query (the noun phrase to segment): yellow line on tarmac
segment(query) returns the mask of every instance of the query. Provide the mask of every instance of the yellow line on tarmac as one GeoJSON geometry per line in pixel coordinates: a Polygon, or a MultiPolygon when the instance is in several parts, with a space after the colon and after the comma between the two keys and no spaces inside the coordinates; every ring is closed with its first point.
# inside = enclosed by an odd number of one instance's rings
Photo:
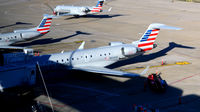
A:
{"type": "MultiPolygon", "coordinates": [[[[192,64],[186,61],[182,61],[184,62],[177,62],[173,64],[169,64],[159,65],[150,66],[150,68],[161,67],[167,66],[178,65],[185,65],[192,64]]],[[[120,69],[123,71],[128,71],[135,70],[144,69],[146,67],[140,67],[140,68],[126,69],[120,69]]]]}
{"type": "Polygon", "coordinates": [[[82,40],[80,41],[76,41],[64,43],[65,44],[71,44],[76,43],[76,44],[84,42],[82,40]]]}

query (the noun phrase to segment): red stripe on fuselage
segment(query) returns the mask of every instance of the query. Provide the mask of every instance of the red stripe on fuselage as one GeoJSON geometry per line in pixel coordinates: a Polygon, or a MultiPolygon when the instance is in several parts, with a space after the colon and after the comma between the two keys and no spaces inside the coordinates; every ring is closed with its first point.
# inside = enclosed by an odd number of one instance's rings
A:
{"type": "Polygon", "coordinates": [[[154,40],[157,38],[148,38],[147,41],[154,40]]]}
{"type": "Polygon", "coordinates": [[[46,24],[47,23],[51,23],[51,21],[47,22],[44,23],[46,24]]]}
{"type": "Polygon", "coordinates": [[[153,42],[148,43],[138,44],[138,47],[142,47],[146,46],[153,45],[153,42]]]}
{"type": "Polygon", "coordinates": [[[92,8],[95,9],[101,9],[98,7],[96,8],[92,8]]]}
{"type": "Polygon", "coordinates": [[[152,30],[152,32],[157,31],[159,31],[159,29],[156,29],[152,30]]]}
{"type": "Polygon", "coordinates": [[[143,49],[143,51],[153,50],[151,49],[153,48],[145,48],[147,49],[143,49]]]}
{"type": "Polygon", "coordinates": [[[100,10],[91,10],[91,12],[100,12],[100,10]]]}
{"type": "Polygon", "coordinates": [[[45,25],[42,27],[50,27],[52,25],[45,25]]]}
{"type": "Polygon", "coordinates": [[[52,18],[48,18],[45,20],[52,20],[52,18]]]}
{"type": "Polygon", "coordinates": [[[155,36],[159,34],[157,33],[153,34],[148,35],[150,36],[155,36]]]}
{"type": "Polygon", "coordinates": [[[42,29],[37,29],[37,31],[39,31],[50,30],[50,28],[46,28],[42,29]]]}

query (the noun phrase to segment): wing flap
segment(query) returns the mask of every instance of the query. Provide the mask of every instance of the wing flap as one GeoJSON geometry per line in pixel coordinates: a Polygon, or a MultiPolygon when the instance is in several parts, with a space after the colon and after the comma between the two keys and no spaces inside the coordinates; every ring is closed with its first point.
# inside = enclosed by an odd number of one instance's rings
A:
{"type": "Polygon", "coordinates": [[[98,73],[106,75],[116,76],[121,77],[136,77],[141,75],[135,73],[131,73],[120,71],[110,69],[106,68],[93,67],[89,66],[86,66],[82,67],[75,67],[71,69],[85,71],[87,72],[98,73]]]}

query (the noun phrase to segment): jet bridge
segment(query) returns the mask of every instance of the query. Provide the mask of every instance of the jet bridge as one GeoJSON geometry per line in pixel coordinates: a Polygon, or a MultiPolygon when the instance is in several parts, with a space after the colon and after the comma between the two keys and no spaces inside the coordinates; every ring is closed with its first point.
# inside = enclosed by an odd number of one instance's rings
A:
{"type": "Polygon", "coordinates": [[[30,65],[24,65],[20,66],[20,65],[18,66],[6,66],[0,67],[0,84],[3,89],[14,88],[12,87],[26,86],[30,86],[35,84],[36,82],[36,66],[30,65]]]}

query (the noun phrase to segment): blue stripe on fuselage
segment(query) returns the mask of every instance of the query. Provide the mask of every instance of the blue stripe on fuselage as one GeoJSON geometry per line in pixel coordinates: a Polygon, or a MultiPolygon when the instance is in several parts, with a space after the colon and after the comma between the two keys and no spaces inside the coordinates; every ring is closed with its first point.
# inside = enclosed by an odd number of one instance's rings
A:
{"type": "Polygon", "coordinates": [[[147,38],[148,40],[150,33],[151,35],[152,30],[148,30],[144,35],[140,41],[140,42],[147,41],[147,38]]]}
{"type": "Polygon", "coordinates": [[[43,27],[45,24],[47,19],[43,19],[43,20],[40,25],[39,27],[43,27]]]}

